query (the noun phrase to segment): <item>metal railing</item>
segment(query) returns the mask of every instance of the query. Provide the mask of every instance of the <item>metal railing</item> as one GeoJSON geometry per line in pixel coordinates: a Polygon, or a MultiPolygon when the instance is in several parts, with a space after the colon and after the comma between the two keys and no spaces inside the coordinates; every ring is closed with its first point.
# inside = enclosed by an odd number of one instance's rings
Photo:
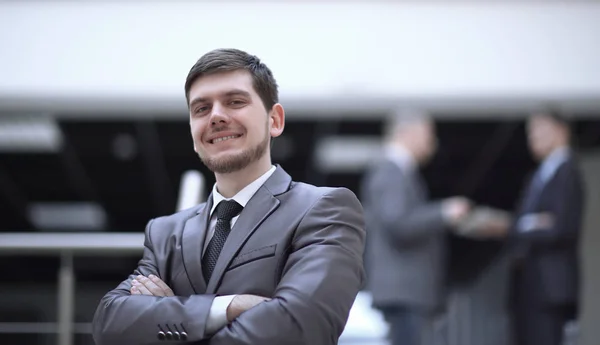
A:
{"type": "MultiPolygon", "coordinates": [[[[57,324],[51,323],[37,324],[39,329],[34,333],[58,333],[58,345],[73,345],[73,333],[89,333],[90,329],[89,324],[75,324],[74,319],[76,281],[73,262],[75,256],[98,255],[122,255],[141,254],[143,250],[144,233],[6,233],[0,235],[0,255],[24,255],[61,256],[60,265],[57,278],[58,292],[57,324]]],[[[31,333],[31,329],[35,327],[36,323],[0,323],[0,333],[31,333]]]]}
{"type": "MultiPolygon", "coordinates": [[[[144,233],[8,233],[0,235],[0,255],[52,255],[61,257],[57,281],[58,281],[58,323],[36,323],[10,322],[0,323],[0,333],[58,333],[58,345],[73,345],[73,335],[79,333],[87,334],[91,333],[91,325],[87,323],[75,323],[74,319],[76,279],[74,271],[73,261],[75,256],[98,255],[110,256],[115,255],[141,255],[143,249],[144,233]]],[[[386,326],[378,312],[371,309],[369,295],[364,293],[358,295],[345,331],[340,340],[340,344],[355,343],[360,340],[365,344],[372,344],[377,345],[386,344],[385,340],[386,326]]]]}
{"type": "MultiPolygon", "coordinates": [[[[76,280],[73,263],[74,256],[99,255],[108,256],[115,255],[119,256],[135,254],[141,255],[143,250],[144,232],[138,233],[8,233],[0,234],[0,255],[24,255],[61,256],[60,265],[57,278],[58,290],[58,323],[33,323],[11,322],[0,323],[0,333],[58,333],[58,345],[73,345],[73,333],[91,333],[91,324],[74,323],[75,297],[76,280]]],[[[179,211],[201,203],[205,188],[205,177],[197,170],[187,170],[182,175],[176,209],[179,211]]]]}

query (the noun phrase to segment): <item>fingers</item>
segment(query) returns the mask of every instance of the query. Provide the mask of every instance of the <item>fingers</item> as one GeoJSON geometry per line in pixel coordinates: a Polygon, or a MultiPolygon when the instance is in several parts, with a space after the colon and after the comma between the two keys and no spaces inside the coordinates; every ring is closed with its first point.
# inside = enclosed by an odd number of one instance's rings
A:
{"type": "Polygon", "coordinates": [[[136,287],[138,286],[132,286],[130,289],[130,293],[133,295],[140,295],[142,294],[138,288],[136,287]]]}
{"type": "Polygon", "coordinates": [[[232,321],[238,317],[244,312],[250,309],[263,302],[270,300],[270,298],[254,295],[236,295],[230,303],[226,310],[226,313],[228,321],[232,321]]]}
{"type": "Polygon", "coordinates": [[[163,281],[161,279],[154,275],[150,275],[149,277],[151,281],[159,287],[163,291],[164,295],[170,297],[170,296],[174,296],[174,294],[171,288],[163,281]]]}
{"type": "Polygon", "coordinates": [[[139,293],[139,294],[152,296],[154,295],[153,291],[152,293],[149,288],[145,286],[146,285],[135,278],[132,282],[132,290],[135,289],[134,292],[136,289],[139,293]]]}
{"type": "Polygon", "coordinates": [[[538,230],[539,229],[541,229],[545,230],[551,228],[554,224],[554,218],[552,214],[547,212],[542,213],[538,214],[536,221],[538,230]]]}
{"type": "Polygon", "coordinates": [[[147,277],[140,275],[138,275],[135,280],[142,284],[142,293],[144,287],[152,294],[150,295],[159,296],[164,296],[165,294],[163,290],[158,286],[150,279],[147,277]]]}
{"type": "Polygon", "coordinates": [[[271,299],[266,297],[255,295],[244,295],[245,308],[249,309],[263,302],[270,300],[271,299]]]}
{"type": "Polygon", "coordinates": [[[159,278],[155,276],[151,275],[152,279],[141,275],[139,275],[132,280],[132,286],[131,290],[130,290],[132,294],[138,294],[154,296],[174,296],[173,291],[159,278]]]}

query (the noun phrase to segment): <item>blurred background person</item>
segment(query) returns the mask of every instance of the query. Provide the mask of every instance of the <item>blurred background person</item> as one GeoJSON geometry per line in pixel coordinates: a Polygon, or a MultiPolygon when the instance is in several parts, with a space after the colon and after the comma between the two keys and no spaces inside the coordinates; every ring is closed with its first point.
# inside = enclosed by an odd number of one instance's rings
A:
{"type": "Polygon", "coordinates": [[[528,143],[532,154],[541,163],[524,191],[510,236],[511,247],[516,252],[512,297],[514,309],[515,333],[518,345],[557,345],[561,343],[565,323],[576,318],[579,304],[579,242],[584,204],[583,182],[577,161],[569,145],[571,135],[570,126],[564,117],[553,111],[535,113],[529,120],[527,126],[528,143]]]}
{"type": "Polygon", "coordinates": [[[361,189],[367,227],[367,261],[368,288],[372,294],[374,307],[381,310],[390,328],[390,337],[393,345],[407,345],[430,344],[434,336],[433,323],[444,302],[444,290],[446,267],[446,239],[448,227],[457,224],[469,214],[470,201],[463,197],[455,197],[436,202],[428,200],[428,191],[419,171],[420,166],[427,163],[436,151],[437,143],[433,121],[424,113],[411,111],[397,113],[387,126],[385,138],[385,153],[383,159],[371,167],[365,177],[361,189]]]}

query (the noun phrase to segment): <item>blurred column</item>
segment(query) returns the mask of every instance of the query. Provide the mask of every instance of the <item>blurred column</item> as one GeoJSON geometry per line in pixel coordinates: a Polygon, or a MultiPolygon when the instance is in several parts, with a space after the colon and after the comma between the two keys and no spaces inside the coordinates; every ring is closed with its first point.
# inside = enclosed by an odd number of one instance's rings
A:
{"type": "Polygon", "coordinates": [[[189,170],[184,172],[181,179],[180,187],[177,205],[177,211],[183,210],[192,207],[201,203],[204,195],[205,183],[204,176],[199,171],[193,170],[189,170]]]}
{"type": "Polygon", "coordinates": [[[75,280],[72,253],[65,251],[61,255],[61,262],[59,271],[58,282],[58,345],[73,345],[73,331],[75,299],[75,280]]]}
{"type": "Polygon", "coordinates": [[[600,263],[600,231],[597,230],[600,225],[600,179],[600,151],[579,154],[580,166],[584,177],[586,196],[586,204],[583,222],[582,237],[580,241],[581,247],[581,256],[583,279],[580,322],[579,323],[581,331],[581,340],[578,345],[596,345],[600,336],[600,297],[598,293],[600,290],[600,275],[597,274],[600,263]]]}

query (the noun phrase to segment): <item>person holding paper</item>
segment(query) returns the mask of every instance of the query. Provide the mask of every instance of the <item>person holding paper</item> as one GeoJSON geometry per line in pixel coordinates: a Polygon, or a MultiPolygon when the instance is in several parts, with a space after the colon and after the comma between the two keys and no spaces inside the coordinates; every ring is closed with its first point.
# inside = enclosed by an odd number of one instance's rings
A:
{"type": "Polygon", "coordinates": [[[361,196],[365,211],[368,238],[366,261],[368,281],[368,289],[372,295],[374,307],[381,310],[390,328],[391,345],[430,345],[434,335],[434,323],[444,306],[447,263],[447,242],[448,230],[459,225],[469,214],[472,204],[467,198],[459,196],[433,201],[428,196],[428,191],[419,170],[435,153],[437,145],[433,120],[426,114],[416,111],[398,111],[388,125],[385,141],[385,151],[383,159],[372,165],[365,175],[361,188],[361,196]]]}
{"type": "Polygon", "coordinates": [[[516,255],[512,295],[517,345],[560,345],[565,323],[576,318],[579,301],[579,241],[584,203],[583,182],[576,158],[569,145],[571,132],[568,122],[558,113],[548,111],[535,114],[529,119],[527,129],[528,139],[531,152],[541,163],[524,191],[513,226],[508,235],[512,250],[516,255]]]}

